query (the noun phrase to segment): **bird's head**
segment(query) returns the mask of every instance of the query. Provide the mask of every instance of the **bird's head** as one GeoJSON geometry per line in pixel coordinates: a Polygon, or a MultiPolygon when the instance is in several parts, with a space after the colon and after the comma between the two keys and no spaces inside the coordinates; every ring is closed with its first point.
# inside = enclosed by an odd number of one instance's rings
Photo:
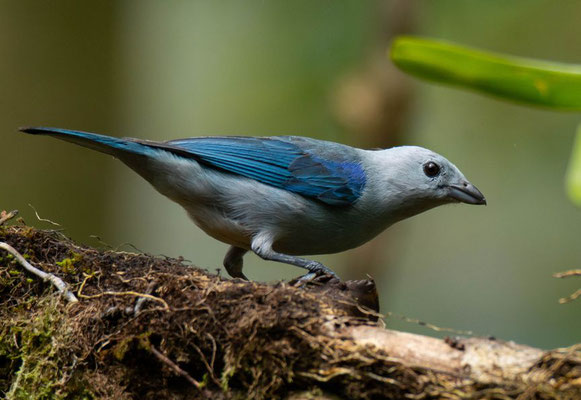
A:
{"type": "Polygon", "coordinates": [[[377,152],[381,170],[379,184],[383,191],[403,209],[407,209],[406,214],[414,214],[436,206],[448,203],[460,202],[469,204],[486,205],[486,198],[473,184],[469,182],[458,168],[444,157],[427,149],[413,146],[401,146],[377,152]]]}

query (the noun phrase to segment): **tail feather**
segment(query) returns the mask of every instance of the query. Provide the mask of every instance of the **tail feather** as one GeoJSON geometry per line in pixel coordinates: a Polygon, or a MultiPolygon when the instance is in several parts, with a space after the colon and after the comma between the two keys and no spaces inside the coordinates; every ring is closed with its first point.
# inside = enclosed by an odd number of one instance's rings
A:
{"type": "Polygon", "coordinates": [[[52,136],[62,140],[66,141],[104,153],[116,156],[122,153],[130,153],[144,155],[149,155],[156,151],[154,148],[129,140],[102,135],[79,131],[65,129],[45,127],[28,127],[24,128],[20,128],[20,131],[29,134],[52,136]]]}

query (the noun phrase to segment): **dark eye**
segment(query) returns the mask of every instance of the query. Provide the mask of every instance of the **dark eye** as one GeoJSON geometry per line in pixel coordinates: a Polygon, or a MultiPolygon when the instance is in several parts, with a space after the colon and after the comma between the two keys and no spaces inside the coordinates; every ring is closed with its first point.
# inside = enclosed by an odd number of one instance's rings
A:
{"type": "Polygon", "coordinates": [[[429,177],[433,177],[437,176],[440,172],[440,168],[436,163],[432,162],[427,162],[424,166],[423,168],[425,175],[429,177]]]}

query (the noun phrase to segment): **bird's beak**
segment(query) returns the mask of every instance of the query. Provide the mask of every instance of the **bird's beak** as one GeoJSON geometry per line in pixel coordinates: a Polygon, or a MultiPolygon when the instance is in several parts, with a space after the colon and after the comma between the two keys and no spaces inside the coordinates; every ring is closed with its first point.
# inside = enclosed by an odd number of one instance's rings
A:
{"type": "Polygon", "coordinates": [[[457,201],[469,204],[483,205],[487,204],[486,200],[483,194],[473,185],[469,181],[464,181],[458,185],[450,185],[449,190],[448,197],[457,201]]]}

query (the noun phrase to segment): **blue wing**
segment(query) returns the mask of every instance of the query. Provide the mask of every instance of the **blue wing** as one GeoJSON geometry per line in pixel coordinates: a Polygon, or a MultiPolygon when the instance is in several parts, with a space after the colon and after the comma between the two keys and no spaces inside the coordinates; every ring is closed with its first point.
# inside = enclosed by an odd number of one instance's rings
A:
{"type": "Polygon", "coordinates": [[[318,200],[329,205],[345,206],[353,204],[361,196],[366,180],[364,170],[354,149],[339,144],[298,137],[197,137],[166,142],[167,149],[176,148],[181,150],[181,155],[190,155],[202,163],[220,170],[236,174],[276,187],[318,200]]]}
{"type": "Polygon", "coordinates": [[[20,129],[25,133],[49,135],[115,156],[125,153],[153,156],[157,153],[151,149],[163,149],[184,157],[192,157],[204,164],[223,171],[236,174],[308,197],[316,199],[329,205],[344,206],[354,204],[361,195],[366,182],[366,177],[357,151],[349,146],[307,138],[294,136],[266,137],[203,137],[175,140],[162,143],[130,138],[117,138],[85,132],[54,128],[37,127],[20,129]]]}

